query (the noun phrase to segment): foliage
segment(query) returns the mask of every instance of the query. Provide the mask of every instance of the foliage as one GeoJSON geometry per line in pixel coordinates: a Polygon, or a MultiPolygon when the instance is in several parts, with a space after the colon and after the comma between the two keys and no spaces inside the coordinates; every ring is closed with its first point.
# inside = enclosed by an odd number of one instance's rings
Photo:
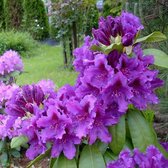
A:
{"type": "Polygon", "coordinates": [[[10,50],[11,49],[17,51],[20,55],[24,57],[28,57],[33,55],[34,51],[38,46],[37,42],[33,40],[29,33],[20,32],[14,31],[3,31],[1,32],[0,33],[0,54],[3,54],[6,50],[10,50]]]}
{"type": "Polygon", "coordinates": [[[20,148],[18,148],[14,149],[10,148],[10,140],[8,139],[3,139],[5,140],[0,140],[0,165],[5,168],[10,166],[10,162],[12,158],[16,158],[19,159],[21,157],[20,148]]]}
{"type": "Polygon", "coordinates": [[[103,16],[105,16],[105,17],[109,15],[115,16],[120,15],[124,2],[123,0],[115,1],[117,0],[105,0],[103,8],[103,16]]]}
{"type": "Polygon", "coordinates": [[[64,52],[64,58],[65,62],[64,65],[66,66],[70,65],[71,66],[73,58],[72,53],[73,49],[80,45],[81,38],[82,40],[85,34],[86,35],[90,34],[92,26],[93,27],[97,27],[98,15],[98,11],[96,7],[96,1],[94,0],[90,1],[86,0],[79,1],[81,0],[69,1],[63,1],[59,0],[53,8],[53,12],[55,13],[52,17],[51,31],[52,37],[56,36],[56,38],[61,40],[63,44],[64,52]]]}
{"type": "Polygon", "coordinates": [[[15,0],[17,1],[11,0],[4,0],[4,4],[5,20],[5,25],[7,30],[13,29],[17,29],[17,31],[20,27],[22,23],[23,11],[23,0],[15,0]]]}
{"type": "Polygon", "coordinates": [[[0,30],[4,29],[5,28],[4,15],[4,0],[0,0],[0,10],[1,8],[0,13],[0,30]]]}
{"type": "Polygon", "coordinates": [[[33,38],[37,40],[41,40],[47,38],[49,34],[49,28],[48,17],[47,17],[43,1],[41,0],[25,0],[24,3],[24,22],[23,20],[24,29],[30,33],[33,37],[33,38]]]}
{"type": "MultiPolygon", "coordinates": [[[[132,12],[133,14],[135,7],[135,3],[137,3],[136,11],[136,15],[138,15],[141,19],[145,28],[145,30],[141,33],[144,35],[146,35],[151,33],[154,31],[160,31],[166,35],[167,37],[168,35],[168,16],[167,18],[168,13],[168,9],[166,5],[166,1],[158,1],[152,0],[148,1],[136,0],[128,0],[128,11],[132,12]],[[150,10],[147,9],[151,8],[150,9],[150,10]]],[[[166,41],[159,43],[148,44],[146,47],[157,48],[162,50],[167,53],[168,38],[166,41]]],[[[123,7],[125,9],[126,7],[127,6],[123,7]]]]}

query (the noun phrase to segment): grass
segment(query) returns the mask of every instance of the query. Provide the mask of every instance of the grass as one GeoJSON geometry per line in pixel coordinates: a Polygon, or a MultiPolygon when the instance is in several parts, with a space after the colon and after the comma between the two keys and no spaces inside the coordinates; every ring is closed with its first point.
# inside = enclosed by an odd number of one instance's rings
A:
{"type": "Polygon", "coordinates": [[[43,79],[50,79],[54,81],[58,87],[62,87],[61,86],[68,83],[69,84],[73,85],[76,79],[77,75],[75,72],[67,69],[64,69],[63,65],[63,61],[62,48],[59,46],[52,46],[42,45],[38,51],[36,56],[28,58],[23,58],[24,66],[25,66],[24,70],[25,72],[19,76],[17,80],[17,84],[22,85],[35,83],[43,79]]]}

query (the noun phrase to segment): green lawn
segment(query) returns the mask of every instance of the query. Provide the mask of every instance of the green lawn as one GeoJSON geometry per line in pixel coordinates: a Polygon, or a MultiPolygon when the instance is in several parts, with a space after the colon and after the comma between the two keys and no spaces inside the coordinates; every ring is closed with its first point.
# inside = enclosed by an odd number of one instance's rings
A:
{"type": "Polygon", "coordinates": [[[25,67],[24,70],[25,72],[18,77],[17,84],[22,85],[26,84],[30,84],[38,82],[39,80],[46,79],[50,79],[54,81],[58,87],[60,87],[65,84],[68,83],[72,85],[74,84],[77,75],[78,74],[73,71],[66,69],[63,68],[63,63],[62,48],[59,46],[52,46],[42,45],[35,56],[33,57],[27,58],[23,58],[24,66],[25,67]]]}

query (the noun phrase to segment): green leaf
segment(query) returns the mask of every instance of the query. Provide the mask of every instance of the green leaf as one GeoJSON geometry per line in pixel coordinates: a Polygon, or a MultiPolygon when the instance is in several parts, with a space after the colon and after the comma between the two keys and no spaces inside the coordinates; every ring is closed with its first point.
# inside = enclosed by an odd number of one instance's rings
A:
{"type": "Polygon", "coordinates": [[[57,158],[53,166],[54,167],[49,167],[52,168],[77,168],[77,165],[75,159],[69,160],[64,156],[62,155],[60,155],[58,159],[57,158]]]}
{"type": "Polygon", "coordinates": [[[125,143],[126,135],[125,117],[126,116],[122,116],[119,123],[116,125],[109,128],[109,130],[112,136],[112,141],[109,145],[109,146],[113,152],[115,154],[119,154],[121,150],[122,150],[125,143]]]}
{"type": "Polygon", "coordinates": [[[123,47],[121,43],[112,43],[112,44],[104,48],[104,52],[105,54],[109,54],[111,51],[116,50],[121,51],[123,47]]]}
{"type": "Polygon", "coordinates": [[[55,168],[53,167],[55,162],[56,162],[57,158],[52,158],[50,159],[49,168],[55,168]]]}
{"type": "Polygon", "coordinates": [[[119,43],[113,43],[110,45],[109,46],[103,45],[98,46],[96,45],[91,46],[91,48],[90,49],[94,51],[99,51],[105,53],[103,54],[108,54],[112,51],[115,50],[122,51],[123,47],[121,42],[119,43]]]}
{"type": "Polygon", "coordinates": [[[16,148],[21,146],[27,143],[28,142],[28,138],[25,136],[18,136],[20,137],[16,137],[12,138],[11,145],[10,143],[11,147],[12,148],[16,148]]]}
{"type": "Polygon", "coordinates": [[[118,159],[117,158],[117,156],[109,149],[108,149],[103,156],[104,156],[104,161],[105,159],[106,164],[111,161],[114,160],[118,159]]]}
{"type": "Polygon", "coordinates": [[[20,152],[14,149],[10,151],[11,155],[16,158],[20,158],[21,156],[20,152]]]}
{"type": "Polygon", "coordinates": [[[147,49],[145,49],[144,52],[145,55],[154,55],[155,61],[155,63],[154,64],[161,67],[168,68],[168,55],[162,51],[157,49],[151,48],[147,49]]]}
{"type": "Polygon", "coordinates": [[[135,44],[141,42],[158,42],[166,40],[167,38],[164,34],[158,31],[156,31],[152,33],[147,36],[140,38],[135,41],[135,44]]]}
{"type": "Polygon", "coordinates": [[[0,143],[0,153],[5,150],[6,141],[5,140],[1,140],[0,143]]]}
{"type": "Polygon", "coordinates": [[[86,145],[83,149],[81,153],[81,156],[79,162],[79,168],[105,168],[105,163],[103,157],[101,153],[97,148],[96,145],[91,145],[93,146],[86,145]]]}
{"type": "Polygon", "coordinates": [[[8,156],[6,152],[3,152],[0,156],[0,162],[1,164],[0,165],[2,165],[2,167],[7,167],[8,163],[8,156]]]}
{"type": "Polygon", "coordinates": [[[103,48],[99,46],[95,45],[93,45],[93,47],[92,45],[90,49],[94,51],[99,51],[104,52],[103,48]]]}
{"type": "Polygon", "coordinates": [[[146,109],[148,110],[144,110],[142,113],[147,121],[152,124],[153,124],[154,118],[154,111],[150,109],[146,109]]]}
{"type": "Polygon", "coordinates": [[[131,140],[127,138],[124,145],[123,149],[128,149],[133,150],[133,146],[131,140]]]}
{"type": "Polygon", "coordinates": [[[51,149],[48,149],[45,153],[40,155],[33,160],[28,164],[27,168],[29,168],[33,165],[40,161],[46,157],[50,155],[51,149]]]}
{"type": "Polygon", "coordinates": [[[148,146],[152,144],[155,145],[156,143],[156,138],[153,132],[153,130],[149,122],[145,120],[145,119],[141,113],[139,111],[135,110],[130,110],[127,115],[128,124],[131,136],[132,141],[134,148],[139,148],[140,151],[144,152],[148,146]]]}
{"type": "Polygon", "coordinates": [[[104,143],[99,140],[98,140],[95,145],[96,145],[99,150],[102,154],[104,154],[108,147],[108,144],[104,143]]]}

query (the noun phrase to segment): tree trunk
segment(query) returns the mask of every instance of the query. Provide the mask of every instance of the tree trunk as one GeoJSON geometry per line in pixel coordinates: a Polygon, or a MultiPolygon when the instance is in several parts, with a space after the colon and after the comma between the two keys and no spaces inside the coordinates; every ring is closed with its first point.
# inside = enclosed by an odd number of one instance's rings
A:
{"type": "Polygon", "coordinates": [[[74,44],[74,48],[77,48],[78,46],[77,35],[76,22],[73,22],[72,24],[73,38],[74,44]]]}
{"type": "Polygon", "coordinates": [[[73,57],[73,49],[72,38],[73,37],[69,36],[69,44],[70,58],[70,67],[72,65],[73,57]]]}
{"type": "Polygon", "coordinates": [[[64,36],[62,39],[63,50],[64,62],[64,67],[66,68],[68,64],[67,54],[66,49],[66,41],[64,36]]]}

